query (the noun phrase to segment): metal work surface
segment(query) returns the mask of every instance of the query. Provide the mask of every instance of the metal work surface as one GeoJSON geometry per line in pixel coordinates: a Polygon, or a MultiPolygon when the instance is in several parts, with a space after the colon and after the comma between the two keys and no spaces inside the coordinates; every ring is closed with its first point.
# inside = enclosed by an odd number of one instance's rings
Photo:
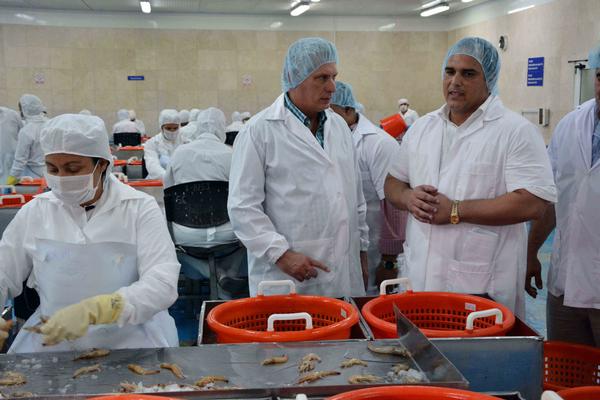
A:
{"type": "MultiPolygon", "coordinates": [[[[121,382],[141,383],[145,386],[175,383],[193,385],[198,378],[210,375],[221,375],[228,378],[229,383],[217,383],[212,390],[195,390],[191,392],[177,392],[179,396],[203,398],[250,398],[274,396],[290,396],[300,393],[318,396],[324,396],[369,386],[363,384],[351,385],[347,382],[350,376],[360,374],[370,374],[383,378],[378,384],[398,384],[388,374],[394,364],[404,361],[425,373],[427,382],[422,384],[466,388],[469,384],[452,365],[431,345],[420,350],[411,361],[399,356],[384,354],[376,354],[367,349],[367,342],[363,340],[284,343],[259,343],[236,345],[209,345],[183,348],[114,350],[108,356],[92,360],[72,361],[78,354],[70,352],[2,355],[0,359],[0,372],[13,371],[23,373],[27,378],[27,383],[19,386],[0,388],[6,394],[17,392],[28,392],[43,396],[70,396],[114,393],[119,391],[121,382]],[[299,377],[298,366],[300,360],[309,353],[320,355],[321,361],[316,363],[314,370],[302,375],[317,371],[333,370],[339,371],[341,375],[327,377],[310,383],[298,384],[299,377]],[[142,376],[134,374],[127,367],[132,362],[150,370],[158,370],[161,363],[177,363],[187,378],[178,380],[170,371],[162,369],[159,374],[142,376]],[[76,369],[97,363],[101,364],[101,370],[73,379],[72,375],[76,369]],[[368,367],[357,366],[345,369],[340,368],[341,362],[350,358],[358,358],[368,362],[368,367]],[[261,362],[267,358],[286,354],[290,360],[283,364],[263,366],[261,362]],[[229,389],[219,390],[226,385],[229,389]]],[[[397,339],[369,342],[378,347],[399,345],[397,339]]]]}

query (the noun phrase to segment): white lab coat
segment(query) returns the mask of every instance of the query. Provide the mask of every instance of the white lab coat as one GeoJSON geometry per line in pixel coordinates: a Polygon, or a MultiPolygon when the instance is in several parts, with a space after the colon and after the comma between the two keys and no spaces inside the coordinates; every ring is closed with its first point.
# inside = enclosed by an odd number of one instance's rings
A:
{"type": "Polygon", "coordinates": [[[231,124],[226,127],[225,132],[238,132],[244,127],[244,123],[241,121],[233,121],[231,124]]]}
{"type": "Polygon", "coordinates": [[[144,150],[144,156],[146,167],[148,174],[147,179],[163,179],[164,177],[167,165],[170,158],[177,147],[184,142],[180,131],[175,141],[170,141],[166,140],[161,132],[151,138],[143,144],[144,150]]]}
{"type": "Polygon", "coordinates": [[[384,189],[384,184],[392,161],[399,158],[400,147],[397,141],[384,131],[377,127],[361,113],[358,122],[353,131],[353,140],[357,154],[364,196],[367,206],[366,220],[369,230],[368,262],[369,268],[369,286],[368,291],[372,293],[376,292],[375,283],[375,270],[381,258],[379,250],[379,242],[382,219],[380,201],[385,198],[384,189]]]}
{"type": "Polygon", "coordinates": [[[197,122],[198,121],[191,121],[185,126],[180,128],[180,134],[184,141],[189,142],[195,140],[195,135],[196,137],[198,127],[197,122]]]}
{"type": "Polygon", "coordinates": [[[418,113],[416,111],[409,108],[405,114],[399,113],[401,115],[405,122],[407,126],[411,126],[419,117],[418,113]]]}
{"type": "Polygon", "coordinates": [[[21,118],[17,112],[11,109],[3,107],[0,107],[0,183],[4,185],[10,173],[13,163],[18,141],[18,133],[22,126],[21,118]]]}
{"type": "Polygon", "coordinates": [[[274,264],[286,250],[296,251],[323,262],[332,270],[328,273],[320,270],[317,278],[295,283],[299,292],[335,297],[349,295],[357,296],[365,294],[360,265],[359,252],[368,248],[368,228],[365,221],[366,208],[358,171],[358,161],[353,147],[351,134],[345,121],[331,110],[326,110],[327,119],[324,129],[325,148],[321,147],[310,130],[284,106],[283,93],[272,105],[253,117],[239,134],[234,148],[230,178],[228,210],[235,233],[248,249],[249,279],[250,294],[254,297],[259,282],[265,280],[293,279],[274,264]]]}
{"type": "Polygon", "coordinates": [[[64,342],[56,346],[46,347],[41,346],[42,336],[21,330],[11,348],[13,352],[57,351],[107,346],[113,348],[160,347],[177,346],[177,333],[173,319],[168,315],[167,308],[176,300],[179,265],[163,216],[154,199],[121,183],[111,175],[104,193],[89,219],[83,208],[66,206],[50,192],[40,195],[22,208],[6,229],[0,242],[0,305],[9,297],[20,295],[23,280],[40,293],[40,309],[26,322],[27,327],[38,323],[41,314],[50,315],[61,308],[97,294],[119,292],[125,300],[125,306],[118,323],[129,335],[120,335],[114,324],[90,327],[87,335],[73,342],[64,342]],[[71,264],[60,259],[72,260],[71,248],[86,249],[90,249],[87,263],[71,264]],[[99,274],[97,270],[108,271],[117,267],[116,275],[99,274]],[[97,274],[98,278],[90,282],[87,273],[97,274]],[[136,268],[133,273],[127,268],[131,260],[136,268]],[[112,336],[101,334],[112,329],[112,336]],[[129,281],[128,285],[118,284],[129,281]],[[95,253],[104,254],[103,258],[95,253]],[[96,341],[89,342],[95,336],[96,341]]]}
{"type": "MultiPolygon", "coordinates": [[[[419,119],[408,132],[401,145],[400,158],[392,167],[390,174],[413,187],[426,184],[434,186],[452,200],[491,199],[519,189],[524,189],[538,197],[553,202],[557,199],[549,161],[541,135],[534,126],[522,117],[506,109],[498,97],[490,96],[486,102],[464,123],[456,131],[456,136],[445,157],[444,167],[440,170],[443,137],[449,120],[447,105],[419,119]]],[[[421,223],[410,214],[407,226],[407,234],[404,250],[410,279],[416,291],[443,291],[469,293],[486,293],[515,312],[519,317],[524,317],[524,287],[526,263],[526,227],[524,223],[502,226],[489,226],[464,223],[439,226],[421,223]]]]}
{"type": "Polygon", "coordinates": [[[48,119],[42,115],[35,116],[26,118],[26,123],[19,132],[17,146],[10,175],[17,177],[28,176],[35,178],[43,177],[45,169],[45,159],[40,142],[40,136],[43,126],[48,119]]]}
{"type": "Polygon", "coordinates": [[[146,135],[146,131],[144,122],[142,120],[138,119],[134,120],[136,121],[132,121],[136,124],[136,126],[141,135],[146,135]]]}
{"type": "Polygon", "coordinates": [[[596,99],[591,99],[583,104],[563,118],[556,127],[548,152],[550,157],[558,191],[558,201],[556,205],[556,230],[548,279],[548,291],[555,296],[564,295],[564,305],[572,307],[593,308],[600,308],[600,180],[600,161],[591,166],[591,147],[595,121],[596,99]]]}

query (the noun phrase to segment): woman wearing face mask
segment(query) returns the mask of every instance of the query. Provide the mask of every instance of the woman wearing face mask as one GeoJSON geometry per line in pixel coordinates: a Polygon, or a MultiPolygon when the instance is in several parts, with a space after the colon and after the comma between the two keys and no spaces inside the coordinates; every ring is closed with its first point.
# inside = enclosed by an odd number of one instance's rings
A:
{"type": "Polygon", "coordinates": [[[174,151],[183,141],[179,132],[180,123],[179,114],[176,110],[170,109],[161,110],[159,117],[159,124],[161,128],[161,132],[153,137],[144,144],[144,156],[146,167],[148,174],[147,179],[163,179],[167,167],[170,161],[170,158],[174,151]]]}
{"type": "Polygon", "coordinates": [[[129,348],[178,346],[176,326],[166,309],[177,299],[177,282],[180,267],[162,214],[153,198],[121,183],[111,174],[112,162],[106,128],[99,117],[71,114],[65,114],[50,120],[41,132],[41,143],[46,165],[45,176],[51,191],[37,196],[20,210],[5,231],[0,244],[0,304],[20,293],[23,280],[40,294],[40,308],[26,321],[25,327],[36,327],[37,333],[22,328],[8,352],[24,352],[82,350],[92,348],[129,348]]]}

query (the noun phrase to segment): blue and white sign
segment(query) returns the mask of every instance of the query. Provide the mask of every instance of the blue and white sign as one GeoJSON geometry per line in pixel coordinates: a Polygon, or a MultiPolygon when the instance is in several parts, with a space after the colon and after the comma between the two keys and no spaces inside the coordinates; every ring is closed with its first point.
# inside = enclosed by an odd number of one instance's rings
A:
{"type": "Polygon", "coordinates": [[[528,58],[527,79],[527,86],[543,86],[544,70],[544,57],[534,57],[532,58],[528,58]]]}
{"type": "Polygon", "coordinates": [[[131,75],[133,76],[128,76],[128,81],[142,81],[144,80],[144,76],[142,75],[131,75]]]}

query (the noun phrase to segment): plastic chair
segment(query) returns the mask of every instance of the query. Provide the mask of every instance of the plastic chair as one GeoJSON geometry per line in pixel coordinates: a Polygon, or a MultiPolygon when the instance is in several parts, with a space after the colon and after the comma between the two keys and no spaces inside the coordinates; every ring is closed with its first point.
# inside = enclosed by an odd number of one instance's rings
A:
{"type": "Polygon", "coordinates": [[[122,132],[113,134],[113,140],[115,145],[126,146],[139,146],[141,143],[141,134],[137,132],[122,132]]]}
{"type": "MultiPolygon", "coordinates": [[[[216,181],[196,181],[173,186],[164,190],[165,213],[170,233],[174,241],[172,222],[190,228],[201,229],[218,226],[228,222],[229,218],[227,210],[228,182],[216,181]]],[[[209,277],[210,299],[218,299],[218,286],[229,292],[238,294],[247,290],[248,284],[246,278],[219,277],[216,268],[216,260],[230,255],[243,247],[240,241],[211,247],[193,247],[176,245],[177,250],[195,258],[208,261],[209,267],[209,277]]]]}
{"type": "Polygon", "coordinates": [[[236,137],[239,132],[237,131],[229,131],[231,132],[226,132],[226,137],[225,144],[232,146],[233,146],[234,142],[236,137]]]}

